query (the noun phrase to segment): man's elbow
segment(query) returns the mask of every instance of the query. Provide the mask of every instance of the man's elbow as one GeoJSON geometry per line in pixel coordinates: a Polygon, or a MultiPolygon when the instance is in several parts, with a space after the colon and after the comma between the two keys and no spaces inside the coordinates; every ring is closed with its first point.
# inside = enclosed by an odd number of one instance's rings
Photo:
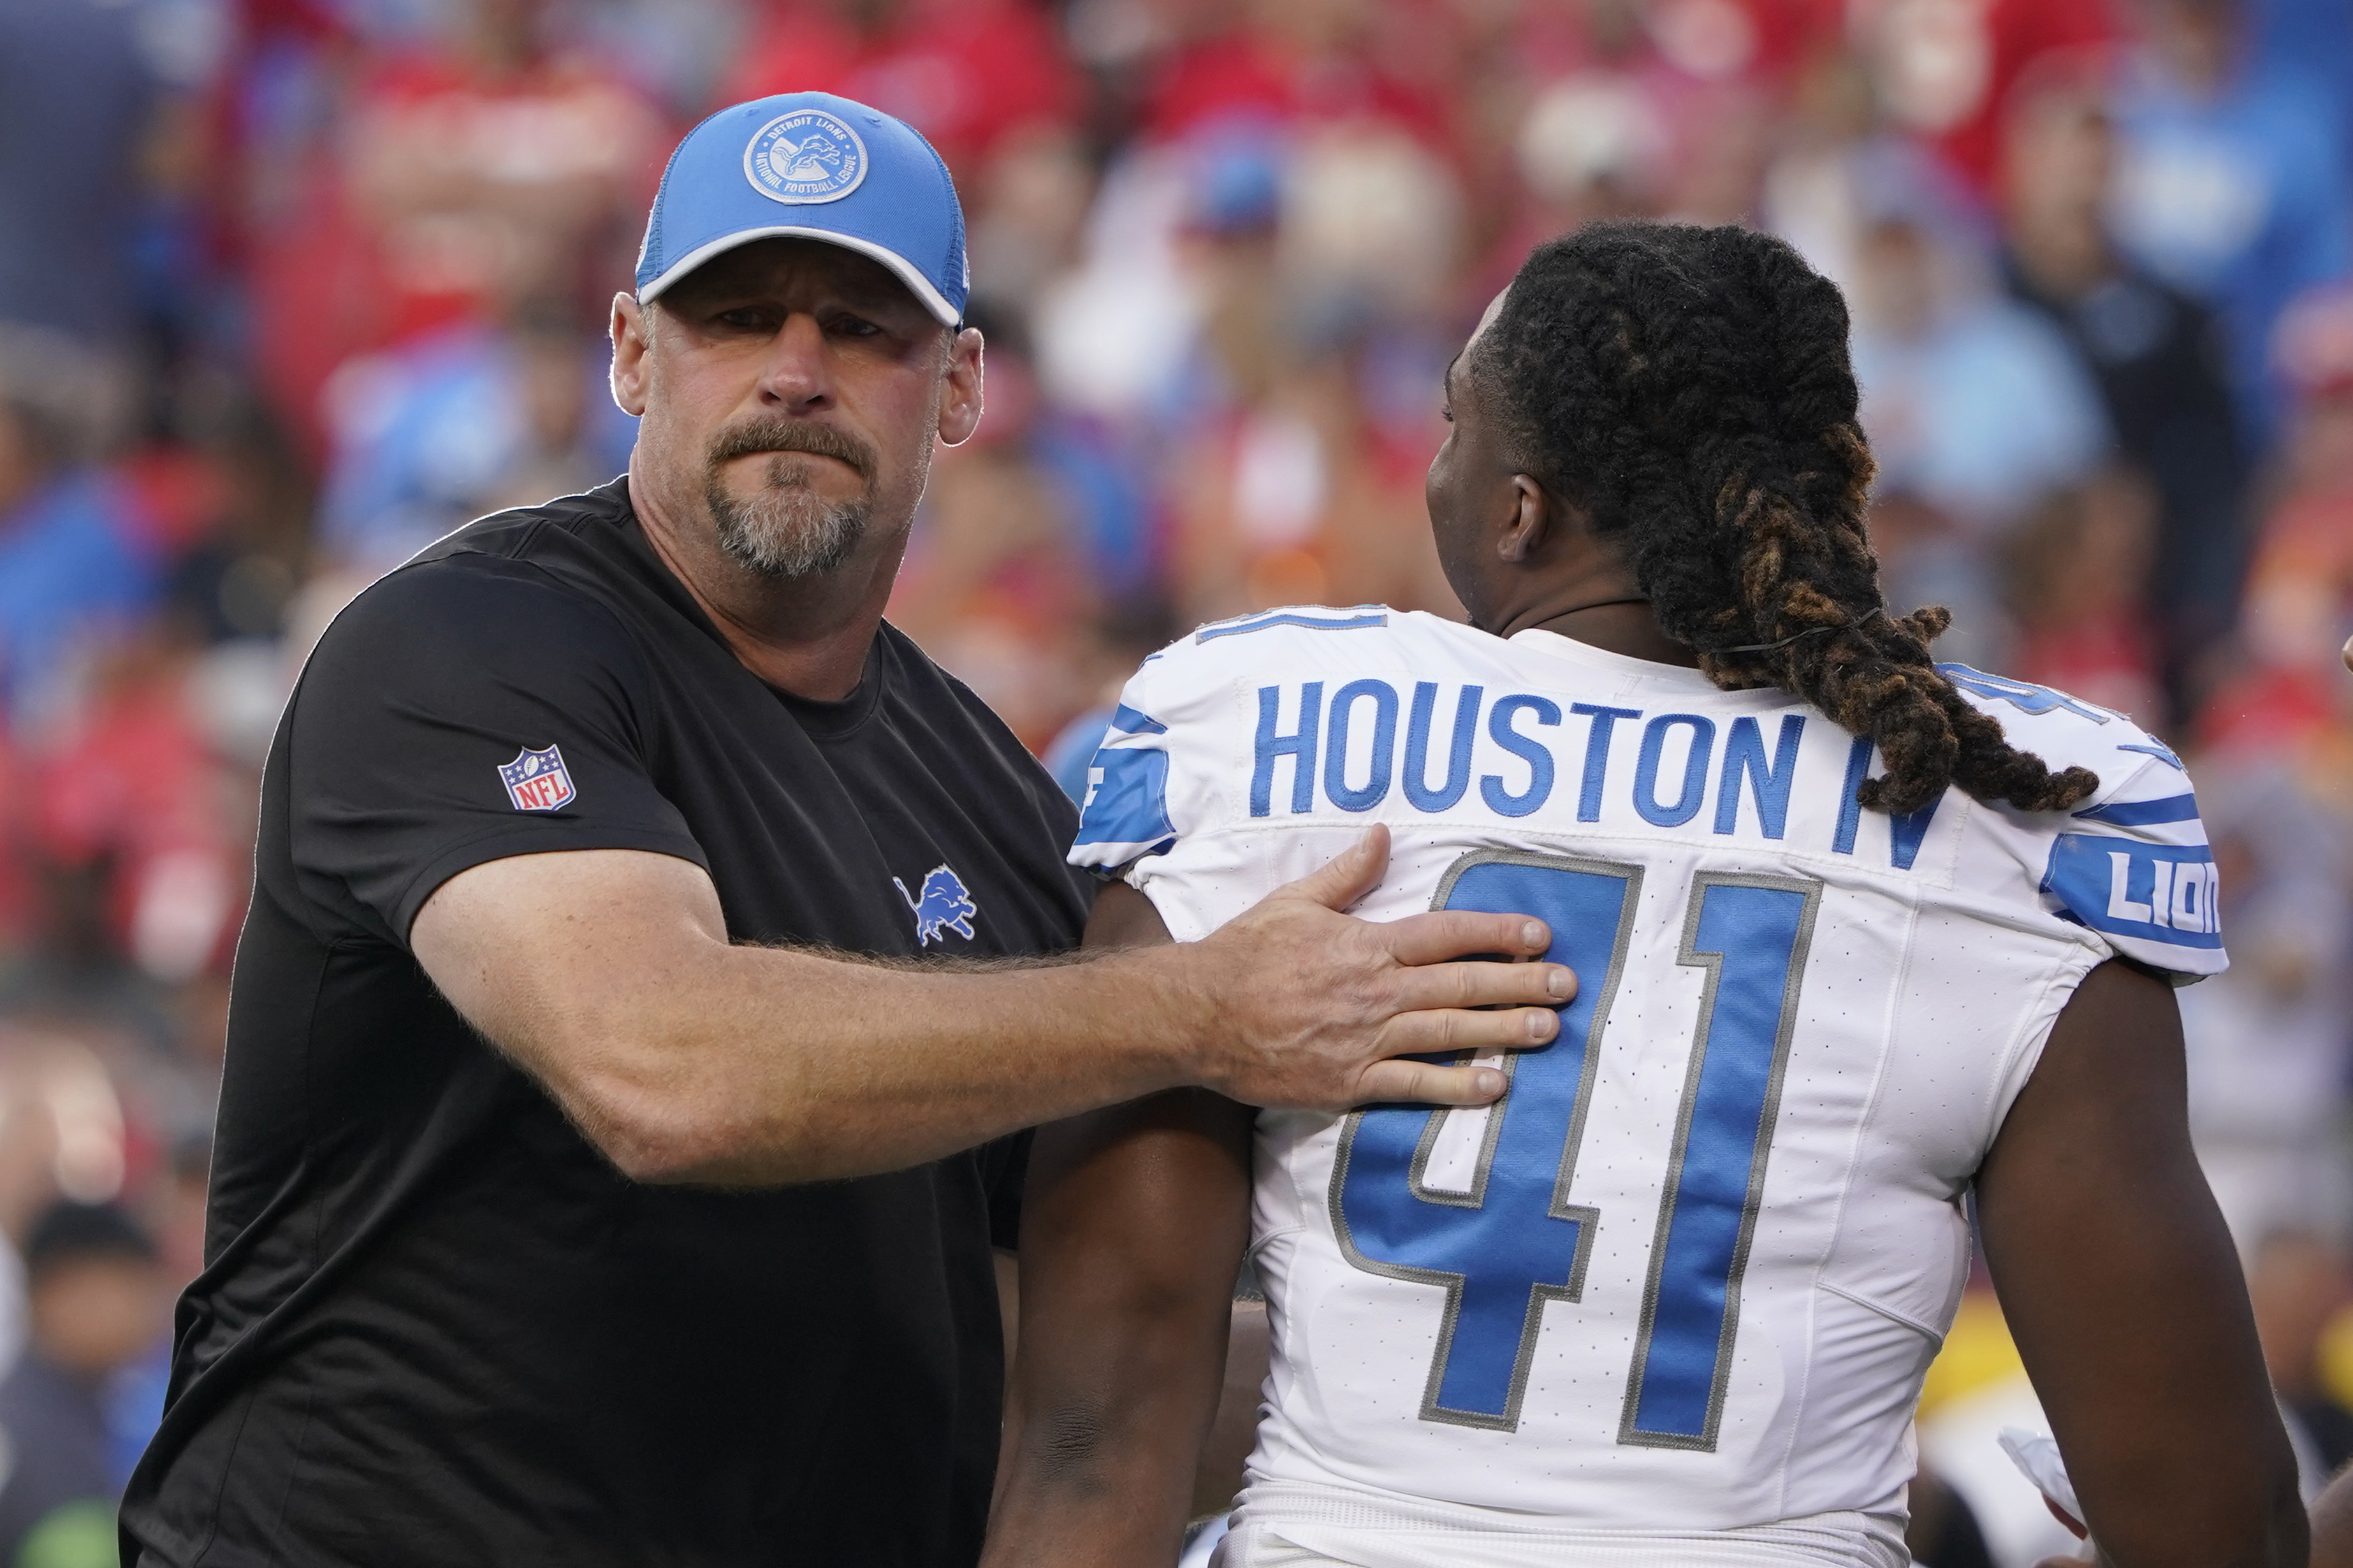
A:
{"type": "Polygon", "coordinates": [[[733,1165],[731,1150],[691,1117],[657,1111],[613,1111],[592,1119],[581,1117],[582,1130],[619,1173],[634,1183],[649,1185],[675,1185],[723,1183],[733,1165]]]}
{"type": "Polygon", "coordinates": [[[835,1175],[816,1140],[786,1127],[748,1123],[733,1107],[693,1096],[639,1095],[608,1096],[596,1114],[576,1118],[583,1131],[617,1170],[632,1182],[650,1185],[781,1186],[835,1175]]]}
{"type": "Polygon", "coordinates": [[[593,1050],[570,1055],[579,1068],[551,1086],[576,1129],[628,1180],[646,1185],[770,1185],[818,1178],[806,1130],[781,1124],[771,1108],[765,1120],[754,1117],[743,1093],[691,1070],[676,1070],[695,1058],[692,1041],[648,1039],[628,1047],[607,1038],[593,1050]]]}

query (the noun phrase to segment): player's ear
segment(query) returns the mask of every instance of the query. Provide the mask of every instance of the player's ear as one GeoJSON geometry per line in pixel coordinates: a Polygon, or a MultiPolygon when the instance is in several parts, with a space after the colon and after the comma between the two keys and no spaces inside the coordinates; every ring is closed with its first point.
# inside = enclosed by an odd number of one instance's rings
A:
{"type": "Polygon", "coordinates": [[[613,299],[609,328],[613,352],[609,377],[611,395],[622,411],[633,416],[642,416],[646,406],[646,358],[649,346],[649,307],[642,305],[630,293],[619,292],[613,299]]]}
{"type": "Polygon", "coordinates": [[[1497,538],[1498,558],[1518,565],[1533,558],[1543,547],[1553,530],[1554,500],[1539,481],[1525,474],[1514,474],[1507,492],[1513,510],[1497,538]]]}

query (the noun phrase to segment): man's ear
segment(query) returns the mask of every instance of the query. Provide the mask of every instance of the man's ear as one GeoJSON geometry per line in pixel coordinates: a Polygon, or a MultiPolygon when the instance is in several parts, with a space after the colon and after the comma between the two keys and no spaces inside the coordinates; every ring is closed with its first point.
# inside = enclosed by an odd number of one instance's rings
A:
{"type": "Polygon", "coordinates": [[[612,396],[621,410],[634,417],[643,416],[647,405],[648,354],[649,347],[650,307],[639,303],[630,293],[619,292],[614,297],[608,330],[613,348],[609,382],[612,396]]]}
{"type": "Polygon", "coordinates": [[[1525,563],[1542,549],[1552,532],[1554,501],[1540,482],[1525,474],[1514,474],[1509,485],[1514,511],[1497,537],[1498,558],[1515,564],[1525,563]]]}
{"type": "Polygon", "coordinates": [[[956,332],[948,344],[948,362],[943,383],[938,426],[939,440],[947,447],[958,447],[972,437],[984,411],[984,338],[978,329],[967,327],[956,332]]]}

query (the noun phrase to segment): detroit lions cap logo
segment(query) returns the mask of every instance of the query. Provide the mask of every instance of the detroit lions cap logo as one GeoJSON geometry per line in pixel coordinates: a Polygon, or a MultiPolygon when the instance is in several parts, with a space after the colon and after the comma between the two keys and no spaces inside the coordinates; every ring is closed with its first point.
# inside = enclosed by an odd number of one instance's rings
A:
{"type": "Polygon", "coordinates": [[[773,200],[788,205],[823,204],[840,199],[858,188],[868,172],[869,159],[862,141],[845,121],[825,110],[803,108],[767,122],[748,142],[744,156],[744,172],[754,189],[773,200]]]}
{"type": "Polygon", "coordinates": [[[577,793],[556,745],[539,750],[523,749],[511,763],[498,765],[498,773],[514,808],[522,811],[553,811],[574,801],[577,793]]]}
{"type": "Polygon", "coordinates": [[[919,894],[910,895],[902,880],[895,877],[892,879],[914,916],[920,947],[944,938],[944,931],[951,929],[968,941],[976,934],[971,922],[979,911],[970,894],[952,868],[944,863],[926,873],[919,894]]]}

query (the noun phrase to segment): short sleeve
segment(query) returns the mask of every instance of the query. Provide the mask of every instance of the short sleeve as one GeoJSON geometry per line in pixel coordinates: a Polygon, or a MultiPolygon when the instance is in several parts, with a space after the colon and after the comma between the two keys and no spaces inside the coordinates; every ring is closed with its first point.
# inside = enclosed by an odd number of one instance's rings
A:
{"type": "Polygon", "coordinates": [[[639,649],[615,616],[526,563],[469,553],[416,564],[378,582],[336,619],[311,657],[294,698],[287,738],[290,826],[295,868],[306,896],[322,913],[404,947],[417,910],[444,880],[477,864],[516,855],[600,848],[638,848],[708,864],[678,810],[656,787],[647,758],[648,683],[639,649]]]}
{"type": "Polygon", "coordinates": [[[1178,836],[1169,803],[1169,725],[1149,710],[1156,656],[1130,679],[1087,771],[1080,826],[1069,858],[1071,864],[1109,875],[1149,856],[1166,854],[1178,836]]]}
{"type": "Polygon", "coordinates": [[[2053,912],[2098,934],[2115,952],[2189,982],[2226,969],[2215,862],[2189,780],[2169,751],[2153,743],[2118,748],[2146,754],[2147,760],[2069,817],[2051,843],[2041,890],[2053,912]]]}

